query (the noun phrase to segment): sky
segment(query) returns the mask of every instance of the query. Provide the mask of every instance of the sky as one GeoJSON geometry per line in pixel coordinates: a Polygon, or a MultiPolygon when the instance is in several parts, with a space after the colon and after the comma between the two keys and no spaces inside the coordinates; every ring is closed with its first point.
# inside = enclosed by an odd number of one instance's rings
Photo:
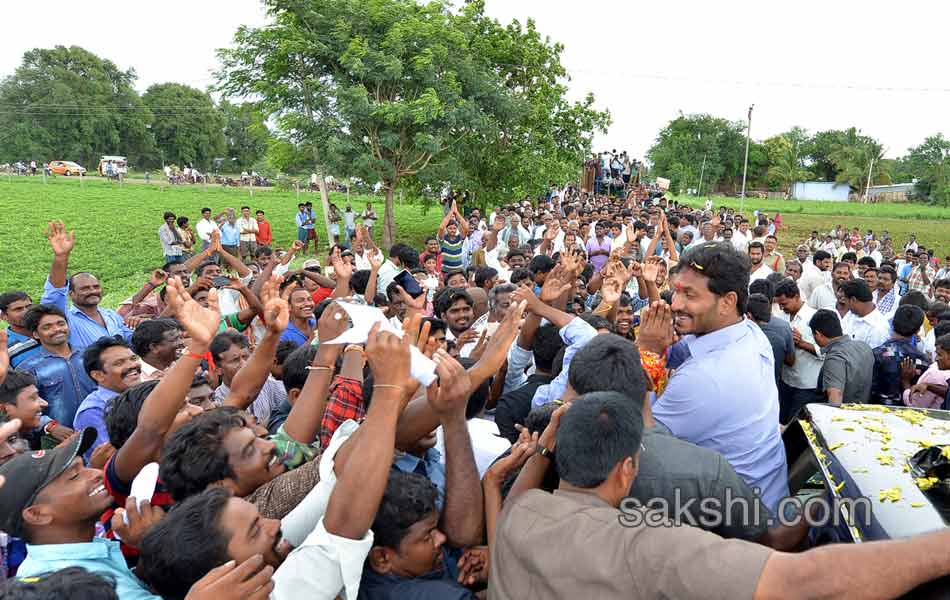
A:
{"type": "MultiPolygon", "coordinates": [[[[810,132],[854,126],[881,141],[888,157],[898,157],[936,132],[950,137],[950,72],[946,67],[945,23],[950,22],[950,3],[909,0],[894,2],[836,0],[784,2],[721,0],[717,2],[670,0],[643,2],[621,0],[486,0],[487,13],[503,23],[534,18],[539,31],[566,46],[561,59],[571,76],[569,96],[576,99],[593,92],[598,108],[610,110],[613,121],[608,133],[595,136],[594,150],[623,150],[642,158],[663,126],[680,113],[707,113],[732,120],[745,120],[750,105],[754,104],[751,134],[758,141],[800,125],[810,132]]],[[[108,11],[82,9],[75,1],[45,0],[41,18],[35,11],[4,11],[0,50],[0,76],[12,73],[28,48],[78,44],[124,68],[136,68],[140,92],[155,83],[174,81],[201,88],[208,87],[217,64],[215,49],[228,45],[238,25],[263,25],[267,20],[259,0],[166,0],[158,4],[141,0],[111,4],[108,11]]]]}

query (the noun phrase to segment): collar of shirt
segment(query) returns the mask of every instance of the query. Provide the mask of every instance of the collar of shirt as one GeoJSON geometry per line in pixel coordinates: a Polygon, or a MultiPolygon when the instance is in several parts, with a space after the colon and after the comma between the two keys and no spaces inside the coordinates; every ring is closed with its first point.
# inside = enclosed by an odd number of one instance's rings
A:
{"type": "Polygon", "coordinates": [[[92,400],[95,404],[103,406],[111,399],[119,395],[117,392],[99,385],[97,389],[86,398],[83,403],[84,405],[88,400],[92,400]]]}
{"type": "Polygon", "coordinates": [[[401,471],[406,472],[414,472],[421,463],[427,473],[431,473],[432,466],[440,463],[441,454],[436,448],[429,448],[421,458],[413,454],[407,453],[402,453],[394,461],[395,466],[401,471]]]}
{"type": "Polygon", "coordinates": [[[591,493],[579,492],[558,489],[553,492],[555,496],[566,499],[581,505],[593,507],[606,507],[617,508],[612,506],[604,500],[595,494],[591,493]]]}
{"type": "Polygon", "coordinates": [[[754,324],[747,319],[744,319],[737,323],[709,333],[699,336],[690,334],[683,339],[686,344],[692,357],[698,358],[705,354],[724,347],[736,342],[746,334],[754,324]]]}

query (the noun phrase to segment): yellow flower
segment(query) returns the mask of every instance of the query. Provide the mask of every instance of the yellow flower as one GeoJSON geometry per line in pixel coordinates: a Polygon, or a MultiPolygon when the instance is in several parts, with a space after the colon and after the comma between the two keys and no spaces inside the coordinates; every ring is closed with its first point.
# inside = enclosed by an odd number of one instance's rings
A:
{"type": "Polygon", "coordinates": [[[891,502],[898,502],[901,498],[901,489],[898,487],[893,487],[895,488],[883,489],[880,492],[879,500],[882,502],[890,501],[891,502]]]}
{"type": "Polygon", "coordinates": [[[915,481],[918,486],[921,490],[927,490],[931,488],[939,482],[939,479],[936,477],[924,477],[920,478],[916,478],[915,481]]]}
{"type": "Polygon", "coordinates": [[[841,482],[835,486],[835,492],[840,492],[843,487],[844,487],[845,483],[843,480],[842,482],[841,482]]]}
{"type": "Polygon", "coordinates": [[[917,508],[925,506],[926,503],[922,502],[912,502],[911,505],[911,507],[917,508]]]}
{"type": "Polygon", "coordinates": [[[894,462],[894,459],[891,455],[880,454],[876,457],[881,465],[889,466],[893,466],[894,462]]]}
{"type": "Polygon", "coordinates": [[[841,441],[829,446],[828,450],[830,451],[834,451],[839,448],[845,445],[846,445],[847,442],[841,441]]]}

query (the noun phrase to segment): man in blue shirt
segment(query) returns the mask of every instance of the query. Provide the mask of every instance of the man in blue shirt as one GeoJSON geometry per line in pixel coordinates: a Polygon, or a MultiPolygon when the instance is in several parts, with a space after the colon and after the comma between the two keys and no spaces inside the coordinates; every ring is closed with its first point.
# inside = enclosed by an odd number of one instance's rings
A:
{"type": "Polygon", "coordinates": [[[314,303],[310,292],[303,288],[295,288],[291,293],[288,299],[290,306],[290,320],[287,328],[281,336],[280,341],[289,341],[301,346],[310,341],[316,328],[316,320],[314,316],[314,303]]]}
{"type": "Polygon", "coordinates": [[[26,359],[38,353],[40,349],[40,345],[30,334],[23,325],[23,317],[33,303],[31,298],[26,292],[15,290],[0,295],[0,317],[10,325],[7,329],[8,343],[8,351],[10,358],[10,366],[15,369],[26,359]]]}
{"type": "Polygon", "coordinates": [[[750,486],[759,488],[763,502],[774,514],[780,500],[788,495],[786,458],[780,434],[778,394],[774,376],[774,356],[768,340],[757,325],[744,317],[748,295],[749,258],[726,243],[703,243],[688,251],[681,259],[673,285],[674,326],[691,354],[669,380],[666,388],[653,405],[654,418],[669,429],[674,436],[721,453],[750,486]]]}
{"type": "Polygon", "coordinates": [[[80,404],[97,386],[86,374],[83,364],[81,351],[72,347],[70,343],[70,329],[65,314],[58,307],[46,304],[32,306],[24,318],[24,324],[41,345],[39,353],[23,362],[19,368],[29,372],[35,377],[40,395],[49,405],[47,412],[52,419],[67,427],[73,424],[76,412],[80,404]]]}
{"type": "Polygon", "coordinates": [[[69,341],[74,350],[80,351],[101,337],[108,335],[119,335],[127,341],[131,339],[132,332],[125,324],[121,316],[113,310],[98,307],[102,297],[102,290],[98,279],[90,273],[82,272],[76,273],[67,281],[67,272],[69,257],[75,243],[75,232],[66,232],[65,227],[61,221],[52,221],[49,226],[46,234],[52,248],[54,256],[48,279],[45,283],[41,303],[54,305],[66,314],[70,335],[69,341]],[[73,305],[67,308],[67,294],[73,305]]]}
{"type": "MultiPolygon", "coordinates": [[[[304,246],[301,255],[306,255],[314,228],[314,222],[312,214],[308,210],[303,202],[298,205],[298,212],[295,218],[297,229],[297,238],[304,246]]],[[[316,240],[315,243],[315,254],[316,252],[316,240]]]]}

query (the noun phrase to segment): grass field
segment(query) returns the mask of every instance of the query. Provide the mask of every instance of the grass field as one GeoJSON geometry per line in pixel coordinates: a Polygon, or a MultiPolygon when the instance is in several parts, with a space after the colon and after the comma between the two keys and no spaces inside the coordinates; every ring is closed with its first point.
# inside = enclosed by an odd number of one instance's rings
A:
{"type": "MultiPolygon", "coordinates": [[[[68,228],[76,231],[76,247],[71,256],[70,271],[87,270],[100,277],[104,289],[103,305],[113,307],[137,291],[146,280],[151,269],[161,266],[164,261],[157,235],[164,210],[189,217],[193,226],[200,218],[200,208],[207,206],[218,212],[227,207],[238,209],[243,205],[264,210],[272,226],[276,246],[287,248],[296,237],[295,215],[298,201],[295,193],[256,189],[251,197],[247,189],[223,188],[219,186],[167,186],[136,184],[119,186],[94,178],[86,179],[82,187],[76,178],[51,178],[46,185],[40,177],[0,177],[0,207],[3,217],[0,227],[6,258],[0,268],[0,291],[23,288],[39,300],[52,256],[44,232],[47,223],[54,219],[62,219],[68,228]]],[[[424,238],[436,231],[442,212],[434,209],[424,214],[421,205],[397,205],[398,240],[420,247],[424,238]]],[[[372,201],[380,219],[383,213],[383,198],[353,195],[351,199],[354,211],[362,211],[367,201],[372,201]]],[[[319,194],[301,192],[300,201],[313,201],[322,224],[319,194]]],[[[331,194],[331,199],[342,209],[346,200],[346,194],[331,194]]],[[[320,259],[325,259],[326,236],[322,231],[320,259]]],[[[374,229],[378,244],[381,230],[381,222],[374,229]]]]}
{"type": "MultiPolygon", "coordinates": [[[[950,208],[913,204],[864,204],[856,203],[801,201],[746,198],[744,212],[751,220],[754,210],[764,211],[773,217],[777,210],[782,214],[783,228],[779,236],[780,250],[788,256],[799,242],[807,237],[813,229],[823,233],[838,225],[850,228],[858,227],[863,235],[869,229],[880,235],[885,230],[895,241],[895,247],[902,247],[911,233],[916,234],[920,244],[935,251],[941,258],[950,254],[950,208]]],[[[738,198],[713,197],[714,207],[724,206],[739,209],[740,203],[738,198]]],[[[699,207],[703,206],[704,198],[678,197],[680,202],[699,207]]]]}

